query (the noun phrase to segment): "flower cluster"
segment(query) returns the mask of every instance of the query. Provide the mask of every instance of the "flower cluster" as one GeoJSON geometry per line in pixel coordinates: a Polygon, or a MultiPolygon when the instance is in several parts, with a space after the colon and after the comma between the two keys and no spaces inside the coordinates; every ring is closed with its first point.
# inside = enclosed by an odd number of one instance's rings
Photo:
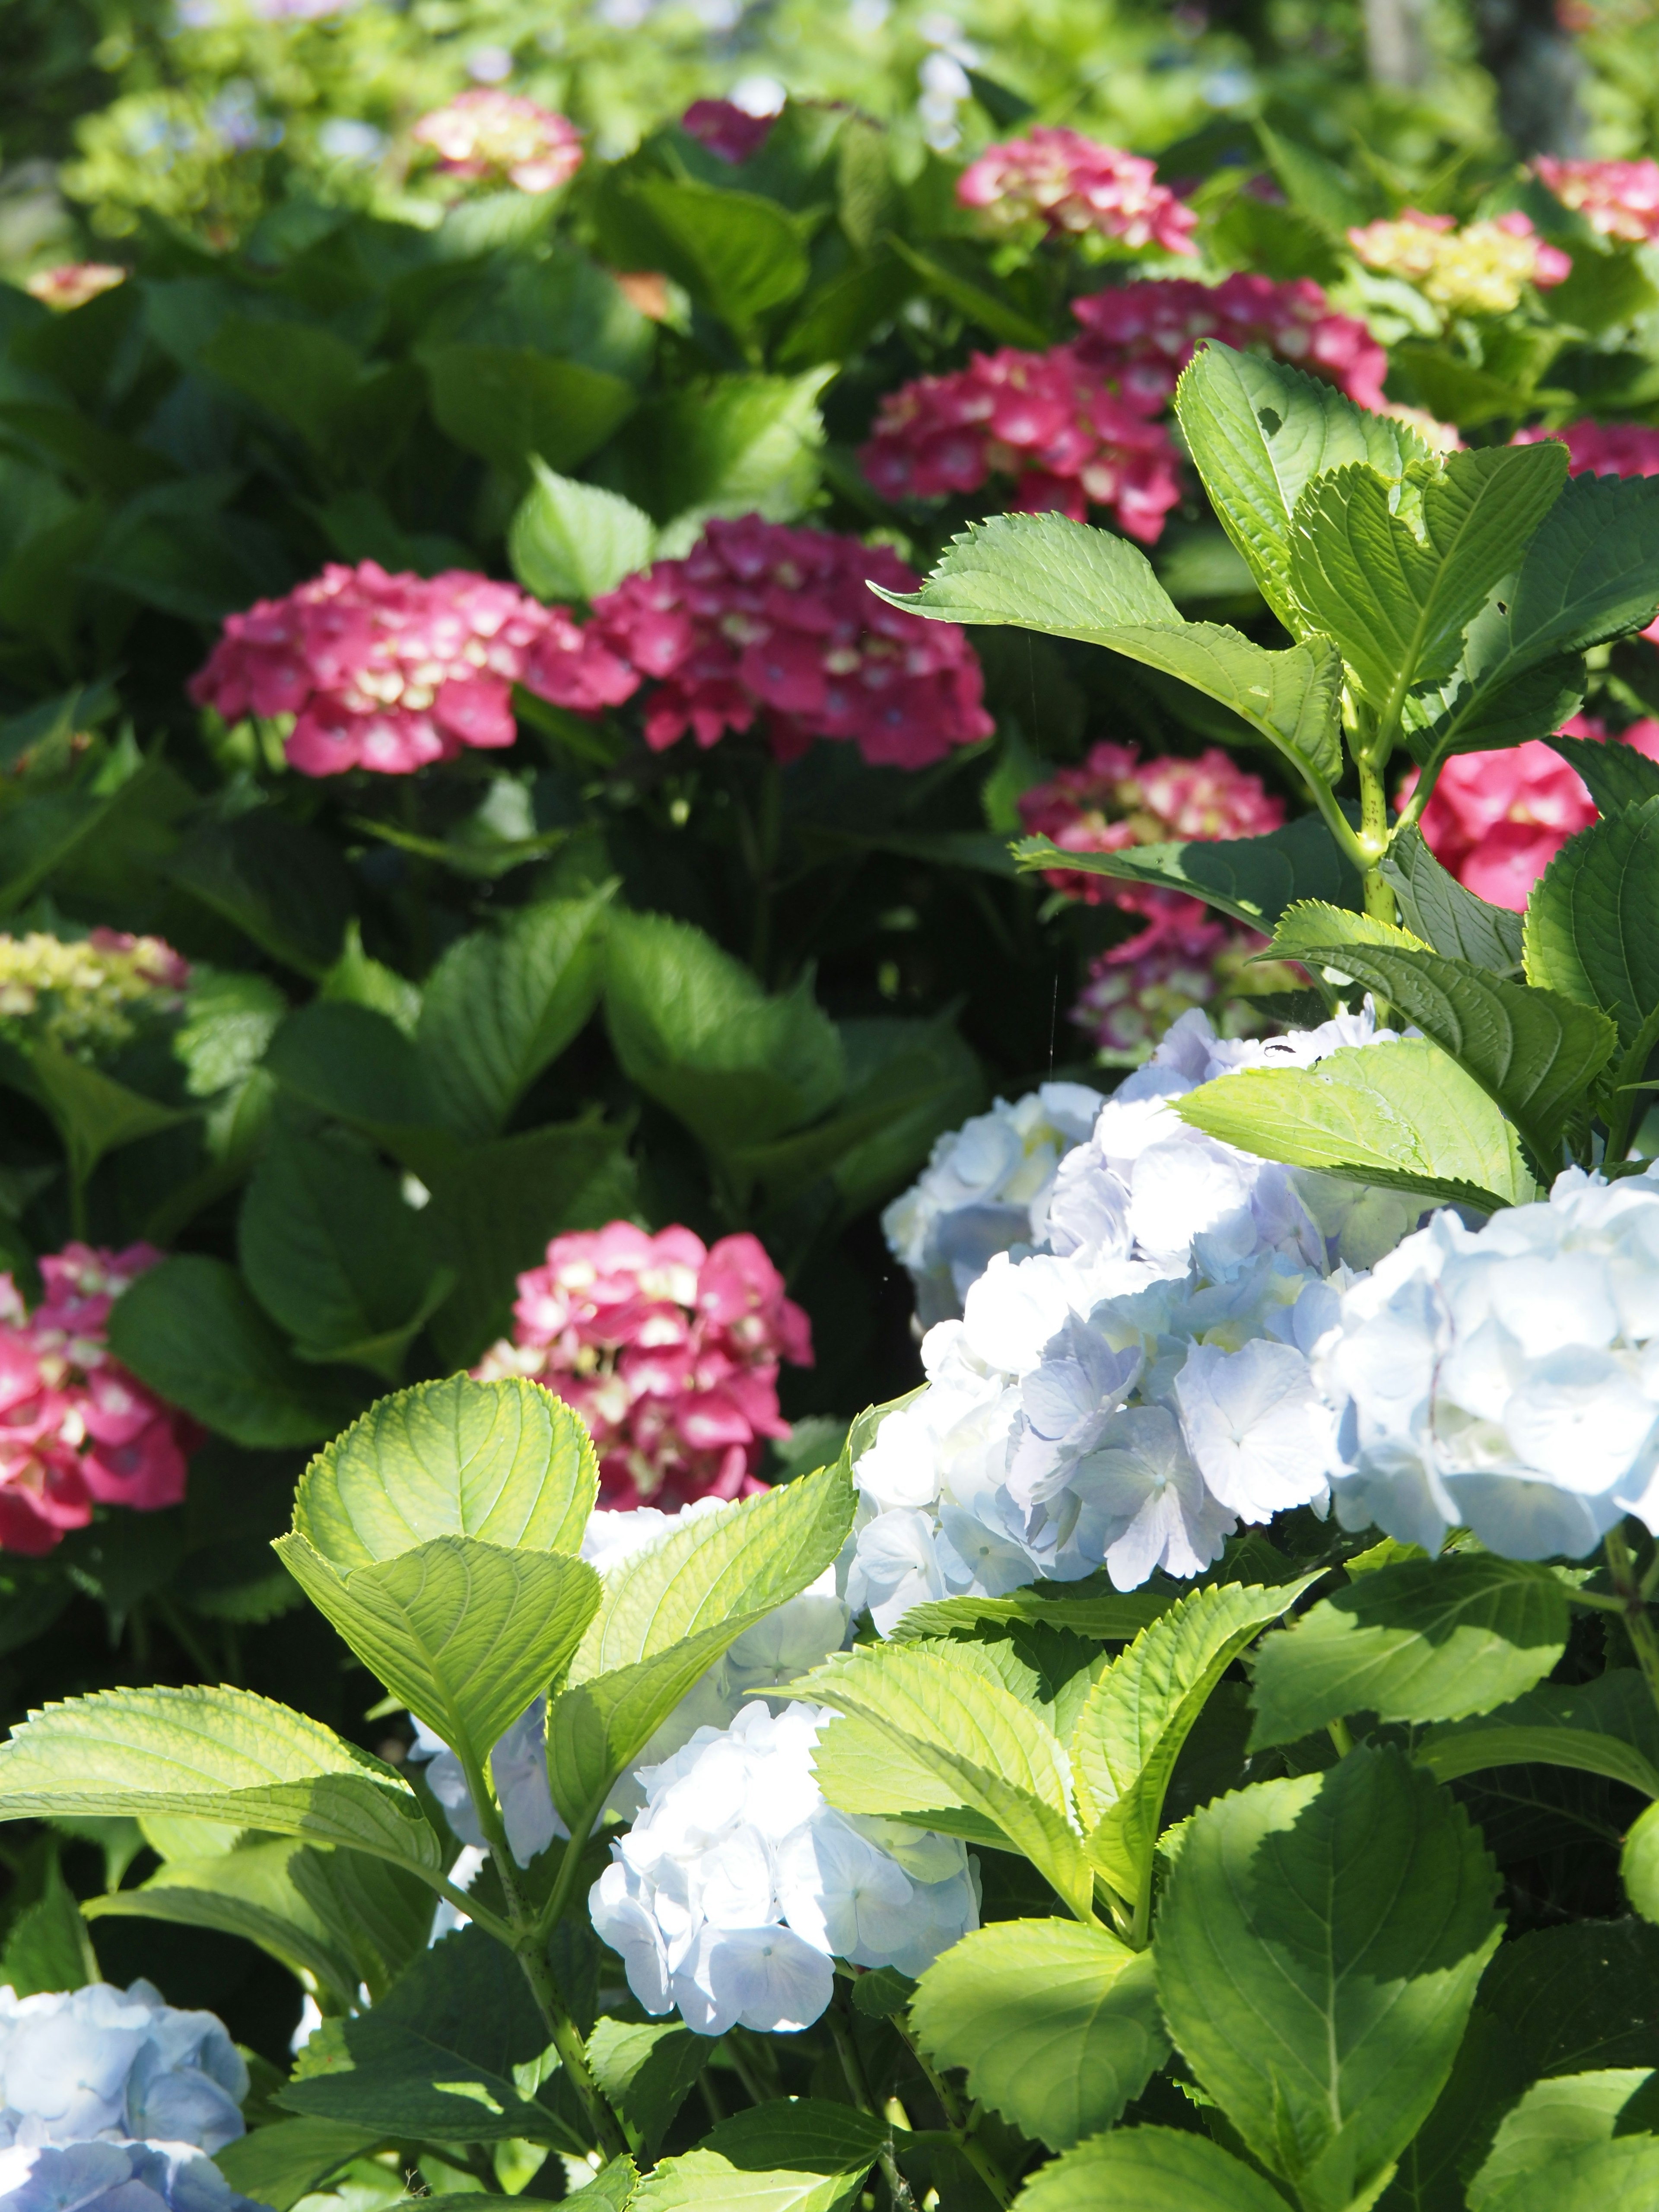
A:
{"type": "Polygon", "coordinates": [[[45,1042],[73,1054],[89,1056],[113,1049],[131,1039],[142,1018],[177,1012],[190,977],[189,964],[161,939],[95,927],[84,940],[69,941],[40,932],[19,938],[0,933],[0,1036],[45,1042]]]}
{"type": "Polygon", "coordinates": [[[124,282],[129,271],[121,265],[91,263],[59,264],[37,272],[28,278],[26,288],[30,295],[57,312],[70,312],[124,282]]]}
{"type": "Polygon", "coordinates": [[[56,1547],[67,1530],[88,1524],[95,1502],[153,1510],[179,1503],[185,1492],[187,1454],[199,1438],[193,1422],[165,1404],[109,1356],[106,1345],[108,1316],[113,1302],[136,1277],[164,1256],[152,1246],[137,1245],[118,1253],[74,1243],[40,1261],[45,1295],[29,1313],[9,1274],[0,1273],[0,1549],[38,1555],[56,1547]]]}
{"type": "Polygon", "coordinates": [[[284,749],[290,766],[317,777],[357,767],[399,775],[459,754],[464,746],[503,747],[514,742],[511,687],[520,679],[565,705],[592,710],[629,696],[638,678],[588,646],[562,609],[543,606],[514,587],[460,570],[428,578],[387,572],[371,561],[350,567],[335,563],[281,599],[262,600],[226,621],[222,638],[190,685],[191,698],[233,721],[246,714],[296,717],[284,749]]]}
{"type": "MultiPolygon", "coordinates": [[[[930,623],[884,605],[866,586],[872,581],[896,592],[915,590],[919,580],[887,547],[865,547],[856,538],[777,525],[754,516],[714,522],[687,557],[659,561],[595,601],[584,645],[654,683],[643,724],[651,747],[665,750],[689,729],[704,748],[762,717],[778,757],[796,758],[815,737],[854,741],[869,763],[919,769],[991,733],[979,665],[959,626],[930,623]]],[[[558,696],[532,672],[534,687],[558,696]]]]}
{"type": "Polygon", "coordinates": [[[477,1372],[486,1380],[510,1374],[530,1376],[564,1398],[586,1422],[599,1455],[603,1496],[610,1504],[629,1505],[656,1498],[676,1505],[704,1496],[728,1498],[754,1491],[764,1439],[788,1434],[777,1407],[779,1363],[812,1364],[810,1324],[803,1310],[785,1297],[783,1281],[757,1238],[746,1233],[726,1237],[709,1249],[689,1230],[675,1225],[653,1236],[622,1220],[600,1230],[566,1234],[550,1243],[545,1264],[519,1277],[514,1341],[495,1346],[477,1372]]]}
{"type": "Polygon", "coordinates": [[[1026,1256],[1042,1231],[1032,1224],[1043,1218],[1060,1158],[1089,1136],[1101,1103],[1100,1093],[1081,1084],[1048,1083],[1012,1106],[999,1097],[990,1111],[938,1138],[921,1178],[884,1211],[882,1226],[890,1248],[913,1279],[918,1322],[923,1328],[961,1314],[963,1298],[996,1252],[1026,1256]]]}
{"type": "MultiPolygon", "coordinates": [[[[1095,744],[1079,767],[1059,769],[1048,781],[1026,790],[1018,801],[1024,829],[1067,850],[1087,853],[1119,851],[1137,845],[1164,842],[1237,838],[1263,834],[1283,825],[1285,805],[1255,775],[1239,769],[1219,746],[1208,748],[1194,760],[1168,756],[1145,762],[1135,746],[1107,741],[1095,744]]],[[[1043,879],[1057,890],[1090,903],[1114,902],[1147,914],[1174,909],[1190,919],[1201,911],[1199,901],[1161,893],[1143,894],[1135,887],[1081,871],[1047,870],[1043,879]]]]}
{"type": "Polygon", "coordinates": [[[975,356],[961,371],[918,379],[884,398],[860,462],[868,480],[889,500],[927,499],[977,489],[993,473],[1013,478],[1015,511],[1058,511],[1082,521],[1091,504],[1109,510],[1125,532],[1152,544],[1160,536],[1164,517],[1181,498],[1177,457],[1168,431],[1119,398],[1109,376],[1080,361],[1074,348],[1060,347],[1042,355],[1007,349],[975,356]]]}
{"type": "Polygon", "coordinates": [[[681,118],[681,127],[715,157],[731,166],[740,166],[753,158],[763,148],[777,118],[772,114],[752,114],[727,100],[702,98],[690,104],[681,118]]]}
{"type": "Polygon", "coordinates": [[[149,2142],[215,2152],[245,2133],[240,2106],[250,2084],[246,2068],[220,2021],[210,2013],[170,2008],[150,1984],[137,1979],[125,1991],[100,1982],[68,1993],[42,1993],[19,1999],[10,1987],[0,1987],[0,2146],[149,2142]]]}
{"type": "Polygon", "coordinates": [[[1547,1200],[1504,1210],[1477,1231],[1443,1211],[1340,1297],[1335,1330],[1319,1347],[1315,1367],[1328,1399],[1340,1413],[1333,1496],[1345,1528],[1377,1527],[1395,1539],[1437,1553],[1450,1527],[1467,1524],[1486,1547],[1510,1558],[1580,1557],[1630,1513],[1659,1534],[1659,1388],[1652,1352],[1659,1334],[1659,1182],[1650,1173],[1609,1185],[1575,1168],[1559,1176],[1547,1200]]]}
{"type": "MultiPolygon", "coordinates": [[[[1160,914],[1133,939],[1096,955],[1068,1019],[1089,1036],[1098,1060],[1104,1065],[1139,1065],[1182,1014],[1237,992],[1242,972],[1264,946],[1264,939],[1206,915],[1201,909],[1191,917],[1160,914]]],[[[1221,1035],[1231,1039],[1255,1034],[1265,1025],[1245,995],[1233,995],[1221,1016],[1221,1035]]],[[[1304,979],[1286,963],[1274,963],[1271,969],[1253,970],[1255,991],[1297,987],[1304,979]]]]}
{"type": "Polygon", "coordinates": [[[1172,398],[1178,377],[1200,342],[1209,337],[1238,350],[1264,350],[1332,383],[1363,408],[1383,410],[1387,356],[1363,321],[1332,309],[1321,287],[1308,279],[1278,281],[1257,274],[1235,273],[1212,286],[1188,278],[1146,280],[1103,290],[1074,301],[1072,310],[1086,333],[1076,348],[1082,362],[1113,378],[1127,404],[1146,415],[1160,413],[1172,398]]]}
{"type": "Polygon", "coordinates": [[[1308,1065],[1345,1048],[1386,1048],[1369,1011],[1266,1042],[1218,1040],[1201,1012],[1189,1012],[1099,1111],[1090,1139],[1062,1157],[1038,1231],[1048,1248],[1017,1261],[1000,1253],[967,1291],[962,1320],[939,1322],[922,1341],[927,1388],[887,1415],[854,1467],[861,1506],[843,1571],[847,1599],[887,1634],[913,1604],[963,1594],[997,1595],[1039,1578],[1076,1579],[1104,1565],[1116,1588],[1136,1588],[1156,1568],[1189,1577],[1212,1562],[1240,1521],[1259,1524],[1285,1508],[1325,1500],[1332,1417],[1314,1388],[1307,1356],[1334,1320],[1337,1287],[1398,1242],[1422,1214],[1421,1200],[1262,1162],[1182,1124],[1170,1100],[1240,1066],[1308,1065]]]}
{"type": "Polygon", "coordinates": [[[445,107],[423,115],[413,128],[412,137],[437,152],[441,173],[508,185],[530,195],[550,192],[568,182],[581,165],[583,152],[580,134],[568,118],[527,99],[481,86],[460,94],[445,107]]]}
{"type": "Polygon", "coordinates": [[[0,2204],[9,2212],[268,2212],[268,2209],[231,2190],[214,2162],[188,2144],[168,2142],[113,2142],[100,2140],[33,2146],[21,2142],[0,2150],[0,2204]]]}
{"type": "Polygon", "coordinates": [[[1569,474],[1608,474],[1622,477],[1659,474],[1659,429],[1637,422],[1605,424],[1584,417],[1558,429],[1528,428],[1517,432],[1511,442],[1528,445],[1552,437],[1565,444],[1569,451],[1569,474]]]}
{"type": "Polygon", "coordinates": [[[1559,201],[1581,213],[1595,229],[1603,235],[1633,243],[1659,240],[1659,164],[1650,159],[1631,161],[1570,159],[1545,155],[1534,157],[1532,167],[1559,201]]]}
{"type": "Polygon", "coordinates": [[[682,1751],[641,1775],[646,1806],[589,1894],[595,1929],[622,1956],[631,1990],[647,2014],[659,2016],[677,2007],[694,2032],[714,2038],[739,2025],[760,2032],[795,2032],[813,2023],[828,2006],[836,1960],[918,1975],[943,1951],[979,1924],[977,1875],[961,1842],[899,1823],[845,1815],[825,1803],[813,1772],[812,1749],[830,1717],[817,1707],[796,1707],[777,1716],[751,1705],[724,1729],[699,1729],[682,1751]]]}
{"type": "MultiPolygon", "coordinates": [[[[1504,750],[1452,756],[1443,767],[1419,822],[1424,837],[1440,863],[1480,897],[1515,911],[1524,911],[1534,884],[1567,840],[1597,819],[1595,806],[1578,774],[1544,740],[1534,739],[1504,750]]],[[[1659,761],[1659,720],[1638,720],[1611,740],[1600,721],[1580,715],[1563,726],[1566,735],[1626,744],[1659,761]]],[[[1399,796],[1402,807],[1416,788],[1417,773],[1413,769],[1402,781],[1399,796]]]]}
{"type": "Polygon", "coordinates": [[[1529,219],[1519,211],[1459,227],[1453,217],[1406,209],[1397,218],[1381,220],[1348,231],[1349,241],[1358,258],[1370,268],[1408,279],[1435,306],[1448,313],[1503,314],[1517,307],[1528,285],[1544,289],[1561,283],[1571,273],[1571,258],[1538,237],[1529,219]]]}
{"type": "Polygon", "coordinates": [[[1061,128],[1036,128],[1025,138],[992,146],[964,171],[956,185],[958,205],[982,215],[988,227],[1005,233],[1036,222],[1052,235],[1093,235],[1137,250],[1156,246],[1177,254],[1193,254],[1196,215],[1170,189],[1156,182],[1156,163],[1061,128]]]}

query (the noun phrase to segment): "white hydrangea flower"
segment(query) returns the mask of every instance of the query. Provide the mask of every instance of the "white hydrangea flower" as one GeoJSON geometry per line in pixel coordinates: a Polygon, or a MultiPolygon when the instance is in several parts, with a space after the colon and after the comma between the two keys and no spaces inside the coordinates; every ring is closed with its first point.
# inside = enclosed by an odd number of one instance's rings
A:
{"type": "Polygon", "coordinates": [[[8,2212],[265,2212],[265,2208],[233,2191],[217,2167],[196,2146],[184,2142],[83,2140],[61,2144],[18,2144],[0,2149],[0,2205],[8,2212]]]}
{"type": "Polygon", "coordinates": [[[914,1279],[919,1318],[923,1328],[960,1314],[967,1290],[995,1253],[1030,1249],[1034,1237],[1033,1215],[1043,1207],[1060,1156],[1087,1136],[1101,1102],[1099,1093],[1085,1085],[1054,1081],[1012,1105],[999,1098],[989,1112],[939,1138],[919,1182],[886,1208],[881,1222],[890,1249],[914,1279]]]}
{"type": "Polygon", "coordinates": [[[1559,1177],[1547,1200],[1506,1210],[1477,1231],[1444,1211],[1341,1293],[1338,1316],[1315,1352],[1314,1376],[1337,1419],[1332,1491],[1345,1528],[1372,1527],[1436,1553],[1451,1526],[1467,1524],[1487,1548],[1511,1558],[1582,1557],[1628,1513],[1659,1533],[1659,1179],[1653,1172],[1610,1183],[1573,1169],[1559,1177]]]}
{"type": "Polygon", "coordinates": [[[149,1983],[137,1979],[125,1991],[100,1982],[71,1992],[41,1993],[20,1999],[9,1986],[0,1986],[0,2145],[26,2147],[101,2139],[115,2143],[146,2138],[212,2152],[240,2136],[246,2129],[240,2106],[250,2087],[247,2069],[221,2021],[211,2013],[170,2008],[149,1983]]]}
{"type": "Polygon", "coordinates": [[[645,1806],[589,1895],[595,1929],[621,1955],[633,1993],[647,2013],[659,2016],[675,2008],[696,2033],[716,2037],[738,2025],[764,2032],[793,2033],[817,2020],[830,2000],[835,1958],[867,1967],[891,1965],[915,1976],[978,1923],[977,1873],[960,1842],[892,1822],[849,1819],[825,1803],[812,1770],[812,1748],[830,1717],[823,1709],[793,1705],[775,1717],[757,1701],[723,1729],[703,1728],[661,1765],[641,1771],[645,1806]]]}

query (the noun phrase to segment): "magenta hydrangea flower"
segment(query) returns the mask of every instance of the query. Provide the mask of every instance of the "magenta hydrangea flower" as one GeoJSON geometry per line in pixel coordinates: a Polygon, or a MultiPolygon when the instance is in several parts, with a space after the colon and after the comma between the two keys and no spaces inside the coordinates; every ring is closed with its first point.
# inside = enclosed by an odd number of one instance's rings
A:
{"type": "Polygon", "coordinates": [[[1363,408],[1382,410],[1388,358],[1363,321],[1332,309],[1321,287],[1308,279],[1282,281],[1238,272],[1212,286],[1188,278],[1147,279],[1099,291],[1073,301],[1073,312],[1086,332],[1076,349],[1080,360],[1114,380],[1127,404],[1146,415],[1159,413],[1171,400],[1177,379],[1200,341],[1211,337],[1237,350],[1263,349],[1334,384],[1363,408]]]}
{"type": "Polygon", "coordinates": [[[736,167],[753,158],[764,144],[776,118],[770,114],[755,115],[724,99],[703,99],[691,103],[681,118],[682,128],[719,159],[736,167]]]}
{"type": "Polygon", "coordinates": [[[1169,188],[1157,182],[1154,162],[1062,128],[1038,127],[1023,138],[991,146],[957,180],[957,204],[981,214],[992,228],[1008,230],[1036,220],[1052,234],[1092,234],[1137,250],[1155,246],[1182,255],[1196,252],[1190,237],[1197,216],[1169,188]]]}
{"type": "Polygon", "coordinates": [[[413,128],[412,137],[438,152],[440,173],[459,177],[508,184],[528,194],[549,193],[568,181],[580,166],[584,154],[580,134],[568,118],[527,99],[487,86],[463,92],[444,107],[422,116],[413,128]]]}
{"type": "Polygon", "coordinates": [[[203,1433],[187,1416],[165,1404],[108,1354],[107,1322],[113,1302],[137,1276],[164,1258],[161,1251],[143,1243],[117,1252],[75,1243],[40,1261],[45,1294],[30,1313],[9,1273],[0,1274],[0,1549],[36,1555],[53,1549],[69,1529],[86,1525],[99,1502],[150,1511],[180,1502],[185,1493],[187,1455],[203,1433]]]}
{"type": "Polygon", "coordinates": [[[1603,235],[1630,242],[1659,240],[1659,164],[1649,158],[1633,161],[1583,160],[1539,155],[1531,163],[1535,173],[1560,202],[1583,214],[1590,225],[1603,235]]]}
{"type": "Polygon", "coordinates": [[[1511,442],[1518,445],[1533,444],[1552,437],[1568,446],[1570,474],[1608,474],[1622,477],[1659,474],[1659,428],[1639,423],[1601,423],[1585,417],[1557,429],[1528,428],[1516,432],[1511,442]]]}
{"type": "MultiPolygon", "coordinates": [[[[1049,781],[1027,790],[1018,801],[1025,830],[1073,852],[1109,852],[1139,844],[1193,839],[1231,839],[1261,835],[1283,825],[1285,803],[1218,747],[1208,748],[1194,760],[1169,756],[1143,762],[1137,747],[1105,741],[1094,746],[1081,766],[1059,769],[1049,781]]],[[[1202,913],[1201,902],[1173,894],[1148,892],[1081,871],[1045,870],[1043,879],[1055,890],[1088,903],[1114,902],[1142,912],[1167,911],[1194,919],[1202,913]],[[1147,899],[1164,902],[1157,908],[1141,903],[1147,899]]]]}
{"type": "MultiPolygon", "coordinates": [[[[686,558],[660,561],[597,599],[583,645],[585,670],[625,665],[653,687],[646,700],[643,732],[653,750],[664,750],[690,730],[702,748],[760,720],[779,759],[798,758],[815,737],[854,741],[869,763],[919,769],[991,733],[979,665],[959,626],[930,623],[884,605],[866,586],[872,581],[899,592],[916,589],[918,579],[890,550],[830,533],[788,527],[752,517],[713,522],[686,558]]],[[[525,678],[536,690],[545,689],[533,666],[525,678]]]]}
{"type": "Polygon", "coordinates": [[[1126,533],[1156,543],[1167,514],[1181,497],[1177,454],[1167,430],[1119,396],[1109,376],[1079,362],[1075,349],[1061,347],[1042,355],[1011,349],[975,356],[964,370],[914,380],[884,398],[860,461],[869,481],[890,500],[925,499],[975,490],[994,474],[1013,479],[1015,511],[1055,510],[1083,521],[1091,505],[1109,510],[1126,533]]]}
{"type": "MultiPolygon", "coordinates": [[[[1194,1007],[1208,1006],[1232,982],[1245,963],[1264,947],[1267,939],[1207,917],[1196,901],[1179,902],[1194,911],[1187,919],[1162,915],[1133,939],[1097,956],[1068,1019],[1087,1034],[1100,1060],[1120,1065],[1142,1060],[1178,1018],[1194,1007]]],[[[1224,1034],[1250,1034],[1260,1024],[1251,1020],[1248,1000],[1235,1006],[1224,1034]]]]}
{"type": "Polygon", "coordinates": [[[675,1508],[707,1496],[727,1498],[755,1492],[764,1440],[789,1434],[779,1412],[776,1383],[780,1361],[806,1367],[814,1361],[808,1317],[784,1295],[784,1282],[757,1239],[745,1233],[726,1237],[709,1248],[690,1230],[675,1224],[653,1236],[620,1219],[599,1231],[574,1232],[551,1240],[544,1265],[519,1277],[514,1340],[497,1343],[475,1371],[483,1379],[526,1375],[556,1393],[586,1421],[599,1455],[602,1506],[625,1510],[647,1502],[675,1508]]]}
{"type": "Polygon", "coordinates": [[[503,747],[514,742],[511,686],[535,668],[535,689],[563,704],[593,712],[629,695],[636,680],[601,650],[592,649],[563,609],[540,605],[514,586],[458,569],[430,578],[388,572],[368,561],[352,568],[335,563],[281,599],[264,600],[226,621],[222,639],[189,688],[191,699],[233,721],[246,714],[295,717],[285,749],[289,765],[316,777],[360,767],[381,773],[405,774],[472,747],[503,747]]]}

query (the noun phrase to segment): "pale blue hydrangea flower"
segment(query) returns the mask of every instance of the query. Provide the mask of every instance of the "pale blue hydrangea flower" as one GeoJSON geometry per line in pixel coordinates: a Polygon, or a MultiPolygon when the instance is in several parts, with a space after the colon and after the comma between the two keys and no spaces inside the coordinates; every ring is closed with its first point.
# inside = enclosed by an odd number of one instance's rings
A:
{"type": "Polygon", "coordinates": [[[149,1983],[137,1979],[125,1992],[100,1982],[72,1992],[39,1994],[19,1999],[9,1987],[0,1987],[0,2145],[64,2143],[90,2139],[158,2140],[215,2151],[245,2133],[240,2106],[249,2087],[247,2069],[221,2022],[211,2013],[170,2008],[149,1983]]]}
{"type": "Polygon", "coordinates": [[[233,2191],[212,2160],[191,2145],[177,2142],[115,2142],[99,2140],[37,2145],[17,2144],[0,2150],[0,2212],[265,2212],[255,2202],[233,2191]]]}

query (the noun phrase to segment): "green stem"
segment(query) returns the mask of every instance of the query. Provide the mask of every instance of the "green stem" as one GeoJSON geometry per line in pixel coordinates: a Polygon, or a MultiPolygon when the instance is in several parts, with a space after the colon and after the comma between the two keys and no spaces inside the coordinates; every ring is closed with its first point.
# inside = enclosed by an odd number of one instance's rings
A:
{"type": "MultiPolygon", "coordinates": [[[[832,1997],[828,2017],[847,2084],[855,2106],[868,2116],[880,2120],[885,2117],[877,2106],[860,2055],[857,2050],[840,1991],[832,1997]]],[[[896,2165],[890,2131],[878,2154],[894,2212],[918,2212],[909,2185],[896,2165]]]]}
{"type": "Polygon", "coordinates": [[[1356,753],[1361,797],[1361,823],[1358,842],[1364,856],[1364,871],[1365,912],[1373,918],[1392,924],[1397,920],[1394,890],[1381,872],[1381,863],[1389,851],[1390,839],[1386,793],[1382,771],[1386,763],[1368,750],[1356,753]]]}
{"type": "Polygon", "coordinates": [[[1346,1719],[1340,1717],[1328,1723],[1328,1733],[1339,1757],[1346,1757],[1353,1747],[1353,1738],[1346,1719]]]}
{"type": "Polygon", "coordinates": [[[1621,1601],[1626,1627],[1639,1664],[1656,1706],[1659,1703],[1659,1635],[1647,1610],[1642,1582],[1638,1578],[1622,1525],[1607,1533],[1604,1546],[1614,1588],[1621,1601]]]}
{"type": "Polygon", "coordinates": [[[1000,2207],[1011,2205],[1014,2191],[999,2166],[974,2133],[974,2123],[957,2092],[927,2057],[909,2031],[902,2014],[893,2014],[890,2022],[936,2096],[956,2146],[1000,2207]]]}

